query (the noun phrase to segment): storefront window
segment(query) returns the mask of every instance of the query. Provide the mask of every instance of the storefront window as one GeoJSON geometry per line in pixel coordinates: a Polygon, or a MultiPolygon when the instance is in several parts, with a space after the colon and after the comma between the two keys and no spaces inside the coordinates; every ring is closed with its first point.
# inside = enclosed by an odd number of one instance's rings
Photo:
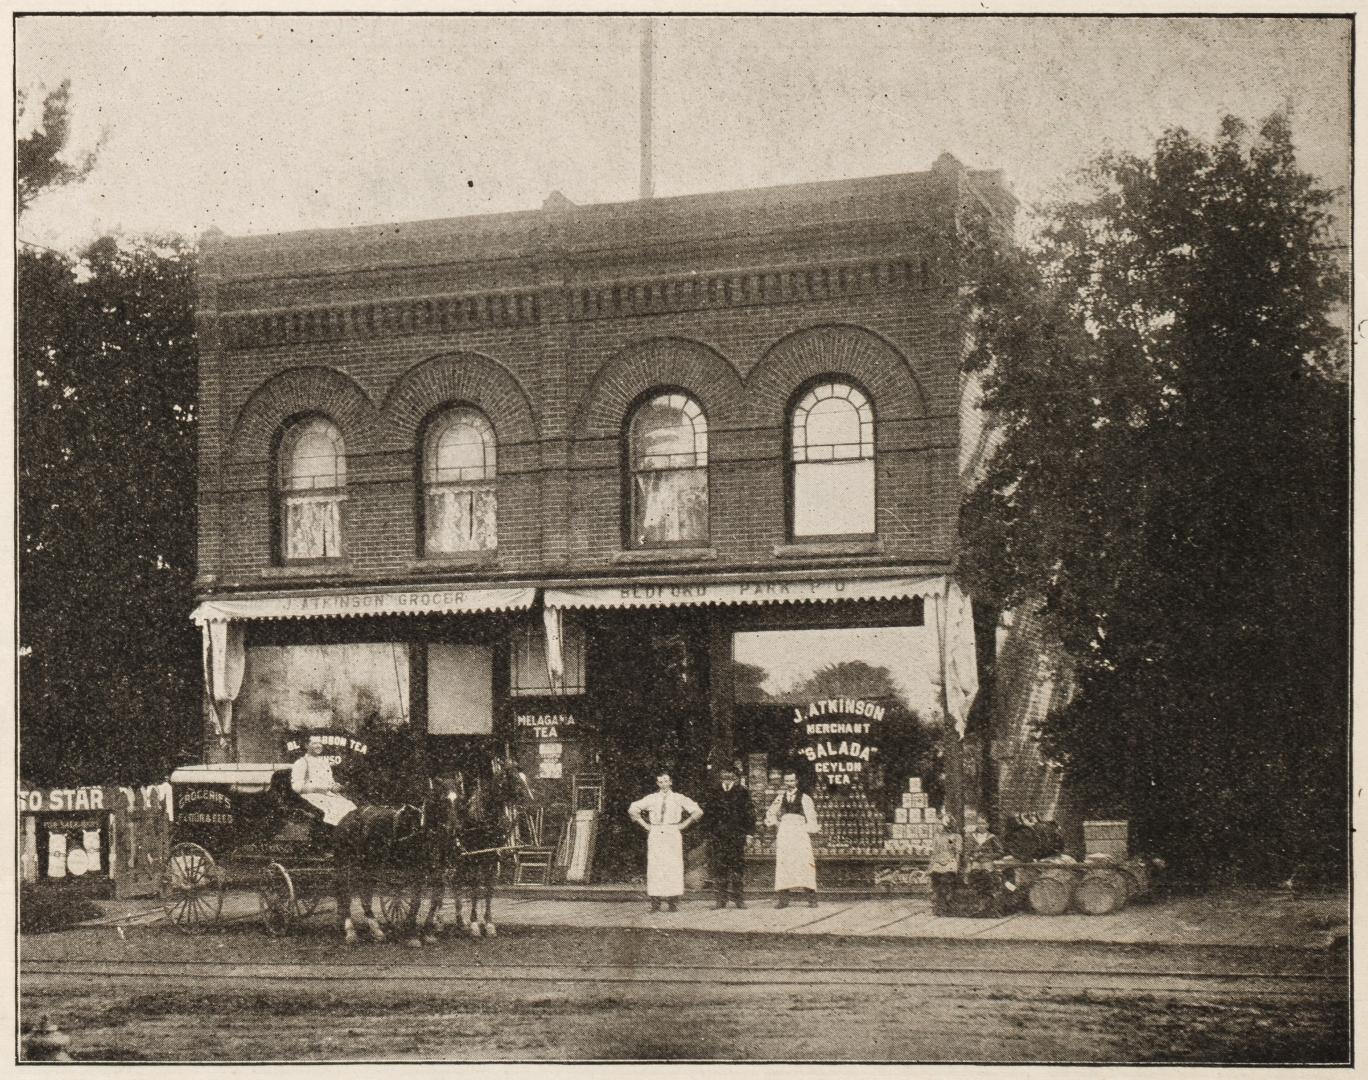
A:
{"type": "Polygon", "coordinates": [[[286,432],[280,448],[281,555],[286,561],[336,558],[342,555],[342,505],[345,498],[346,473],[343,440],[335,425],[322,417],[313,417],[296,424],[286,432]]]}
{"type": "Polygon", "coordinates": [[[737,753],[758,808],[777,795],[784,770],[798,771],[801,785],[816,796],[824,823],[819,849],[864,854],[925,854],[943,782],[938,743],[942,728],[934,628],[896,626],[742,632],[733,636],[734,736],[737,753]]]}
{"type": "Polygon", "coordinates": [[[875,532],[874,412],[868,398],[858,389],[846,383],[832,382],[814,386],[794,407],[791,423],[791,460],[792,536],[797,537],[867,535],[875,532]]]}
{"type": "MultiPolygon", "coordinates": [[[[510,690],[513,696],[548,696],[558,692],[551,684],[546,663],[545,632],[541,624],[529,625],[514,632],[510,652],[510,690]]],[[[582,627],[567,619],[563,625],[562,650],[563,654],[564,676],[559,692],[567,694],[582,694],[585,690],[585,635],[582,627]]]]}
{"type": "Polygon", "coordinates": [[[284,761],[285,745],[290,733],[306,730],[333,730],[360,734],[405,726],[409,713],[409,646],[396,643],[253,646],[246,650],[244,678],[234,715],[239,761],[269,763],[284,761]]]}
{"type": "Polygon", "coordinates": [[[674,546],[708,541],[707,421],[695,400],[679,392],[655,396],[640,407],[633,416],[628,435],[628,449],[631,478],[631,542],[634,547],[674,546]]]}
{"type": "MultiPolygon", "coordinates": [[[[877,784],[891,745],[905,758],[910,739],[914,750],[930,750],[933,728],[939,721],[934,633],[926,627],[863,627],[737,633],[733,645],[737,735],[746,750],[769,752],[776,757],[776,768],[798,766],[815,782],[835,787],[877,784]]],[[[909,759],[888,764],[904,770],[924,763],[909,759]]]]}
{"type": "Polygon", "coordinates": [[[447,554],[471,551],[492,550],[497,547],[496,442],[493,428],[483,416],[471,409],[453,409],[444,414],[430,427],[425,440],[424,465],[425,552],[429,554],[447,554]]]}

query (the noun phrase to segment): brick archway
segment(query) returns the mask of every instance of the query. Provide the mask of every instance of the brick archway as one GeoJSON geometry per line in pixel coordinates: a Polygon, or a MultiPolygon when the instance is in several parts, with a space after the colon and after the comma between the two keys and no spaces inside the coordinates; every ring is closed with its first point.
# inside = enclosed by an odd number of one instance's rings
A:
{"type": "Polygon", "coordinates": [[[431,357],[410,368],[395,383],[381,409],[384,428],[384,443],[387,450],[412,449],[423,421],[436,409],[450,402],[461,401],[478,407],[490,420],[500,444],[533,444],[539,439],[539,426],[528,395],[516,377],[500,363],[480,353],[458,352],[431,357]]]}
{"type": "Polygon", "coordinates": [[[631,405],[654,386],[680,387],[696,398],[711,426],[726,427],[736,423],[744,414],[744,384],[734,366],[713,348],[697,341],[678,338],[659,338],[636,342],[624,348],[601,367],[576,410],[570,431],[571,438],[601,438],[619,435],[631,405]]]}
{"type": "Polygon", "coordinates": [[[277,435],[289,417],[308,412],[324,414],[337,424],[349,454],[369,452],[376,447],[378,411],[365,393],[350,377],[332,367],[312,366],[291,369],[274,376],[255,390],[239,411],[229,443],[229,460],[238,463],[257,462],[269,459],[277,435]]]}
{"type": "Polygon", "coordinates": [[[925,387],[906,357],[890,341],[867,329],[853,324],[828,324],[801,329],[774,343],[747,377],[752,422],[763,425],[787,423],[786,411],[796,390],[809,380],[825,374],[845,374],[864,386],[872,396],[879,421],[924,418],[928,412],[928,397],[925,387]]]}

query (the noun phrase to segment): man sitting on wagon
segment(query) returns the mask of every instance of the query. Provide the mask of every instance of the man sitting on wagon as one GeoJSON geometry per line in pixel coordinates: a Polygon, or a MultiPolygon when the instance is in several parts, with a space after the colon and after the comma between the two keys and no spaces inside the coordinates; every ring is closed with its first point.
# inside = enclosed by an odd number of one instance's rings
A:
{"type": "Polygon", "coordinates": [[[334,777],[331,764],[323,754],[323,741],[318,735],[308,738],[307,751],[296,760],[291,771],[291,788],[310,804],[322,811],[324,824],[334,827],[356,808],[356,804],[342,794],[340,786],[334,777]]]}

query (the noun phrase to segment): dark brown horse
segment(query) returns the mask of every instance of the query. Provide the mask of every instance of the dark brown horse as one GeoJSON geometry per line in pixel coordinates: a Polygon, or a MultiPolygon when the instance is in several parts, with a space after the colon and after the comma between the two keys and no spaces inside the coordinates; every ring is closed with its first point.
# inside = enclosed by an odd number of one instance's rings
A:
{"type": "Polygon", "coordinates": [[[444,901],[446,873],[460,847],[467,796],[459,777],[454,780],[431,778],[418,805],[362,806],[341,821],[334,833],[334,864],[338,927],[348,944],[356,943],[358,933],[350,915],[354,896],[361,900],[365,928],[374,940],[383,941],[386,935],[372,908],[377,883],[400,888],[400,898],[392,908],[407,944],[414,947],[437,940],[438,912],[444,901]],[[418,929],[418,917],[426,890],[429,906],[421,935],[418,929]]]}
{"type": "Polygon", "coordinates": [[[470,896],[468,932],[472,937],[496,937],[497,929],[491,914],[493,891],[503,857],[512,848],[518,811],[532,799],[526,778],[511,758],[494,756],[485,766],[471,770],[461,777],[467,793],[460,833],[461,855],[455,860],[453,882],[458,930],[468,927],[461,917],[461,893],[468,889],[470,896]],[[483,903],[483,917],[478,913],[481,899],[483,903]]]}

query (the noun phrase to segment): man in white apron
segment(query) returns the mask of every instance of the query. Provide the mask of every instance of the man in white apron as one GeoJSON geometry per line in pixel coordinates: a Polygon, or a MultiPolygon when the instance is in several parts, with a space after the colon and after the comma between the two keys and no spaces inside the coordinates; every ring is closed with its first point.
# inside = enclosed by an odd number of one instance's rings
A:
{"type": "Polygon", "coordinates": [[[766,824],[778,829],[776,840],[775,889],[778,898],[776,907],[788,907],[790,891],[802,890],[807,893],[810,907],[817,907],[815,860],[810,835],[819,831],[814,800],[809,796],[799,792],[796,772],[786,772],[784,776],[785,790],[778,795],[766,814],[766,824]]]}
{"type": "Polygon", "coordinates": [[[341,794],[341,788],[334,778],[330,762],[323,755],[323,742],[318,736],[311,736],[308,741],[306,753],[296,760],[291,771],[291,788],[312,805],[323,811],[325,824],[335,826],[349,813],[356,809],[356,805],[341,794]]]}
{"type": "Polygon", "coordinates": [[[684,865],[681,833],[702,818],[704,812],[692,799],[672,790],[672,780],[669,772],[661,772],[656,777],[657,791],[632,803],[628,808],[629,817],[648,832],[647,863],[647,892],[653,912],[659,911],[661,900],[665,900],[670,911],[676,911],[678,898],[684,893],[684,865]]]}

